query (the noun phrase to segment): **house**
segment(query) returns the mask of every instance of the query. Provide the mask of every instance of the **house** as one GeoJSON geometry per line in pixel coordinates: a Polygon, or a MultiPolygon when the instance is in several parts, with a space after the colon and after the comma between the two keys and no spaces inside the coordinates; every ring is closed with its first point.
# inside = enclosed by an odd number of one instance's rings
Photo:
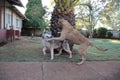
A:
{"type": "Polygon", "coordinates": [[[23,6],[20,0],[0,0],[0,42],[5,41],[3,40],[8,40],[10,38],[12,40],[14,40],[16,36],[19,37],[21,32],[22,25],[22,21],[25,17],[15,6],[15,5],[23,7],[23,6]]]}
{"type": "MultiPolygon", "coordinates": [[[[35,27],[29,27],[23,26],[22,29],[21,35],[24,36],[32,36],[30,35],[34,34],[34,36],[41,36],[42,35],[41,28],[37,27],[33,28],[35,27]]],[[[23,22],[24,22],[24,21],[23,20],[23,22]]]]}
{"type": "Polygon", "coordinates": [[[110,32],[114,35],[111,37],[116,38],[120,38],[120,31],[116,30],[109,30],[109,32],[110,32]]]}

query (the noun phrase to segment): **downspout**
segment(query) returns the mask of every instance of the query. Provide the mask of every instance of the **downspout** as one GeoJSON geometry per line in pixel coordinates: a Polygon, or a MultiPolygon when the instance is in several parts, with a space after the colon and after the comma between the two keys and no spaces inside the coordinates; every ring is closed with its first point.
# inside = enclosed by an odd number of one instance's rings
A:
{"type": "Polygon", "coordinates": [[[15,32],[13,24],[13,9],[11,4],[11,27],[13,31],[13,41],[15,38],[15,32]]]}

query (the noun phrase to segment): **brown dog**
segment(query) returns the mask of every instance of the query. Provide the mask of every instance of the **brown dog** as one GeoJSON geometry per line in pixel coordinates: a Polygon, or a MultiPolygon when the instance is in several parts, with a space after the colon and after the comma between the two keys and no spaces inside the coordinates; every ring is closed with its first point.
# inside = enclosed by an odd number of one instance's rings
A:
{"type": "Polygon", "coordinates": [[[71,43],[72,41],[74,45],[75,44],[80,45],[80,49],[79,47],[78,51],[82,59],[82,61],[77,64],[82,64],[85,60],[86,62],[86,59],[84,53],[88,48],[90,46],[92,46],[99,50],[104,51],[108,50],[106,49],[104,49],[97,46],[93,44],[85,37],[72,27],[72,25],[66,20],[62,18],[63,19],[59,19],[58,21],[59,25],[60,23],[62,27],[61,36],[59,37],[48,39],[48,41],[51,40],[65,40],[66,39],[71,41],[71,43]]]}

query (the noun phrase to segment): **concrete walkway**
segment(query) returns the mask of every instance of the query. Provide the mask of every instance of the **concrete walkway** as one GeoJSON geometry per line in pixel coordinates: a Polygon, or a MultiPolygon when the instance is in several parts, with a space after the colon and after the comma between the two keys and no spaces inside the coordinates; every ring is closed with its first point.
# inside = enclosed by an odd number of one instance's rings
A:
{"type": "Polygon", "coordinates": [[[86,62],[85,64],[81,65],[76,65],[76,63],[68,62],[0,62],[0,80],[120,80],[120,61],[96,61],[98,62],[93,61],[91,62],[86,62]]]}

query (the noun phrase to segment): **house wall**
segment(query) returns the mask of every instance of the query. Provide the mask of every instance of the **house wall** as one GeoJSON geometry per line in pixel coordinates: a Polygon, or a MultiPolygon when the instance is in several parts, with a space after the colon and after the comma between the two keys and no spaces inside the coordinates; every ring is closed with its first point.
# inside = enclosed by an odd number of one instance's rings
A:
{"type": "Polygon", "coordinates": [[[3,9],[4,5],[4,0],[0,0],[0,42],[2,42],[6,40],[6,31],[3,27],[3,22],[4,14],[3,16],[4,7],[3,9]]]}
{"type": "Polygon", "coordinates": [[[1,25],[0,23],[1,27],[0,29],[4,29],[4,11],[2,6],[1,11],[1,19],[0,17],[1,21],[1,25]]]}
{"type": "Polygon", "coordinates": [[[33,29],[35,28],[22,28],[22,30],[21,35],[24,36],[31,36],[33,32],[34,36],[41,36],[41,30],[39,28],[33,29]]]}
{"type": "Polygon", "coordinates": [[[109,31],[113,34],[113,38],[119,38],[120,34],[120,31],[114,30],[109,31]]]}
{"type": "Polygon", "coordinates": [[[2,8],[0,6],[0,30],[2,26],[2,8]]]}
{"type": "Polygon", "coordinates": [[[4,0],[0,0],[0,30],[2,27],[2,15],[3,17],[2,12],[2,8],[4,5],[4,0]]]}
{"type": "Polygon", "coordinates": [[[15,13],[13,13],[13,24],[14,30],[19,30],[21,33],[22,23],[22,19],[15,13]]]}
{"type": "Polygon", "coordinates": [[[0,0],[0,42],[4,41],[4,39],[5,41],[7,36],[8,36],[12,37],[10,35],[6,35],[8,32],[10,28],[10,26],[13,26],[13,29],[15,33],[14,32],[15,35],[20,34],[17,32],[21,32],[22,24],[22,18],[19,16],[18,15],[14,9],[13,8],[11,4],[10,4],[6,1],[4,6],[4,0],[0,0]]]}
{"type": "Polygon", "coordinates": [[[0,12],[1,16],[0,20],[1,18],[1,24],[0,22],[1,28],[0,29],[4,29],[4,25],[5,27],[4,22],[4,18],[6,18],[5,14],[4,16],[6,10],[5,9],[4,7],[6,6],[7,7],[11,6],[7,1],[3,0],[0,0],[0,4],[1,14],[0,12]],[[5,3],[3,2],[5,1],[5,3]],[[4,12],[4,10],[5,10],[5,11],[4,12]]]}
{"type": "MultiPolygon", "coordinates": [[[[9,8],[5,8],[5,27],[7,30],[11,29],[11,26],[13,26],[13,30],[19,30],[21,32],[22,25],[22,21],[21,17],[20,17],[14,12],[9,8]]],[[[4,10],[2,8],[2,22],[1,26],[2,24],[2,30],[4,27],[3,28],[4,24],[4,10]]]]}

